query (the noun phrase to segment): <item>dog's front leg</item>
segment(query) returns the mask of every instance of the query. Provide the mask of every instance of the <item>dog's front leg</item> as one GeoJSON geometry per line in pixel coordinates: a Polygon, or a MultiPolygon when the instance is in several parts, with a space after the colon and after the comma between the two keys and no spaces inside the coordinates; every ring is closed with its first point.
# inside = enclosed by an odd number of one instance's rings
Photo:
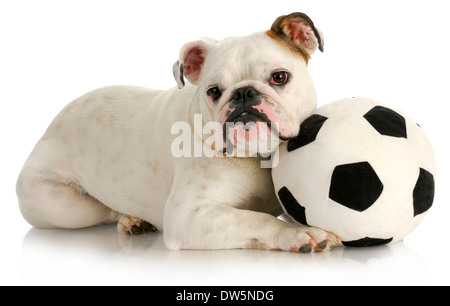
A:
{"type": "Polygon", "coordinates": [[[292,225],[284,222],[269,214],[237,208],[225,203],[224,199],[216,198],[204,198],[199,189],[197,196],[192,189],[179,188],[176,192],[171,194],[165,208],[164,225],[164,238],[166,247],[172,250],[185,249],[226,249],[245,248],[274,249],[306,253],[314,251],[328,250],[333,246],[340,243],[339,239],[333,234],[317,228],[292,225]]]}

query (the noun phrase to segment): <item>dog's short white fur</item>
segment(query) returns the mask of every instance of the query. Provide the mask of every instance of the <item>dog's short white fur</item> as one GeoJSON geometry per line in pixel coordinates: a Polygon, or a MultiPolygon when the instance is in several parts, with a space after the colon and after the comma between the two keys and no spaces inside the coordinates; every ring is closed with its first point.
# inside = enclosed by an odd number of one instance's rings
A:
{"type": "MultiPolygon", "coordinates": [[[[163,231],[165,244],[168,249],[209,249],[256,248],[306,252],[326,250],[340,242],[336,236],[320,229],[289,224],[277,218],[282,212],[273,187],[270,169],[261,167],[261,157],[228,157],[226,145],[209,144],[218,153],[213,157],[174,157],[172,144],[177,135],[172,134],[172,127],[178,122],[187,122],[193,129],[194,114],[201,114],[203,122],[219,122],[223,128],[221,138],[228,139],[226,122],[255,119],[262,122],[277,123],[277,130],[263,130],[256,125],[236,125],[234,129],[236,141],[250,142],[276,133],[283,141],[298,134],[300,123],[316,109],[315,90],[307,69],[307,63],[312,53],[323,45],[321,34],[307,16],[299,12],[277,18],[269,31],[217,41],[207,38],[185,44],[180,51],[180,58],[174,66],[174,74],[179,87],[164,91],[128,86],[114,86],[95,90],[84,95],[67,105],[53,121],[28,158],[18,179],[17,190],[21,212],[26,220],[34,226],[44,228],[83,228],[102,224],[117,223],[119,232],[140,233],[157,229],[163,231]],[[192,83],[185,85],[184,76],[192,83]]],[[[193,138],[205,142],[206,135],[196,133],[193,138]]]]}

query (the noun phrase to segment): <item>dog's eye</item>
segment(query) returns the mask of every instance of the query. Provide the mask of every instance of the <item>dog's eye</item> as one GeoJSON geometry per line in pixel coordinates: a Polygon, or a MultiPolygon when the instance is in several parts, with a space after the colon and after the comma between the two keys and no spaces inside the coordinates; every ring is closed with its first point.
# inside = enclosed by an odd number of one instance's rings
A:
{"type": "Polygon", "coordinates": [[[289,74],[285,71],[279,71],[274,73],[273,72],[270,82],[270,84],[275,85],[281,85],[285,84],[288,80],[289,78],[289,74]]]}
{"type": "Polygon", "coordinates": [[[222,93],[220,89],[216,86],[209,88],[206,93],[210,97],[214,100],[215,100],[221,97],[222,93]]]}

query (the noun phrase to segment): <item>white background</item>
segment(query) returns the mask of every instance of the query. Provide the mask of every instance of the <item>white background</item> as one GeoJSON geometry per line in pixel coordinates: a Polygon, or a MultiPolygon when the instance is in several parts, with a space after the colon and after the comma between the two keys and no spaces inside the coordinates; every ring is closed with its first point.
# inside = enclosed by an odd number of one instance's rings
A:
{"type": "Polygon", "coordinates": [[[400,284],[450,284],[449,243],[449,179],[448,113],[450,82],[448,4],[444,1],[431,0],[423,1],[300,1],[194,1],[81,0],[71,1],[15,1],[0,1],[0,139],[1,143],[0,174],[1,197],[0,284],[76,284],[211,285],[400,284]],[[308,255],[250,250],[208,251],[165,251],[160,233],[136,237],[118,237],[113,226],[77,231],[33,229],[20,215],[15,194],[15,182],[25,159],[54,116],[70,101],[90,90],[107,85],[128,84],[162,89],[176,86],[170,69],[184,43],[205,35],[219,39],[268,29],[276,17],[295,11],[306,12],[325,35],[325,52],[315,54],[308,67],[317,88],[319,106],[340,98],[360,95],[375,98],[403,110],[424,128],[434,146],[438,167],[435,202],[424,222],[402,242],[387,246],[364,249],[339,248],[329,253],[308,255]]]}

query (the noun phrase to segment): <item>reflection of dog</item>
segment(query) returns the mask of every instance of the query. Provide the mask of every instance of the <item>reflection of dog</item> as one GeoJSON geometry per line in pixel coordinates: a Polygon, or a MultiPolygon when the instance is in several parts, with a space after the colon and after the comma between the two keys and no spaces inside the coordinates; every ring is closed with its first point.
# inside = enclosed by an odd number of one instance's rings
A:
{"type": "MultiPolygon", "coordinates": [[[[282,212],[273,188],[270,170],[260,168],[260,158],[229,158],[221,152],[233,150],[224,144],[215,148],[219,153],[214,157],[175,158],[171,152],[171,126],[177,122],[192,122],[195,114],[201,114],[204,121],[215,121],[222,125],[223,139],[228,139],[227,123],[243,123],[233,125],[233,137],[240,141],[251,142],[260,137],[276,134],[284,141],[298,134],[300,124],[316,107],[315,91],[307,69],[307,62],[317,47],[322,48],[322,38],[310,19],[305,14],[295,13],[277,18],[271,30],[239,38],[231,38],[218,42],[207,38],[186,44],[181,50],[179,60],[174,66],[174,73],[179,89],[158,91],[135,87],[117,86],[95,90],[70,103],[54,120],[29,157],[19,177],[17,189],[21,211],[26,220],[36,227],[55,228],[79,228],[109,223],[118,222],[118,230],[135,234],[158,229],[164,231],[165,244],[169,249],[192,248],[214,249],[223,248],[256,248],[290,250],[305,252],[328,249],[339,241],[334,235],[316,228],[299,227],[285,223],[274,217],[282,212]],[[252,122],[277,123],[277,132],[270,128],[258,130],[261,125],[252,122]],[[185,86],[184,77],[196,86],[185,86]]],[[[205,136],[196,134],[197,139],[205,136]]]]}

